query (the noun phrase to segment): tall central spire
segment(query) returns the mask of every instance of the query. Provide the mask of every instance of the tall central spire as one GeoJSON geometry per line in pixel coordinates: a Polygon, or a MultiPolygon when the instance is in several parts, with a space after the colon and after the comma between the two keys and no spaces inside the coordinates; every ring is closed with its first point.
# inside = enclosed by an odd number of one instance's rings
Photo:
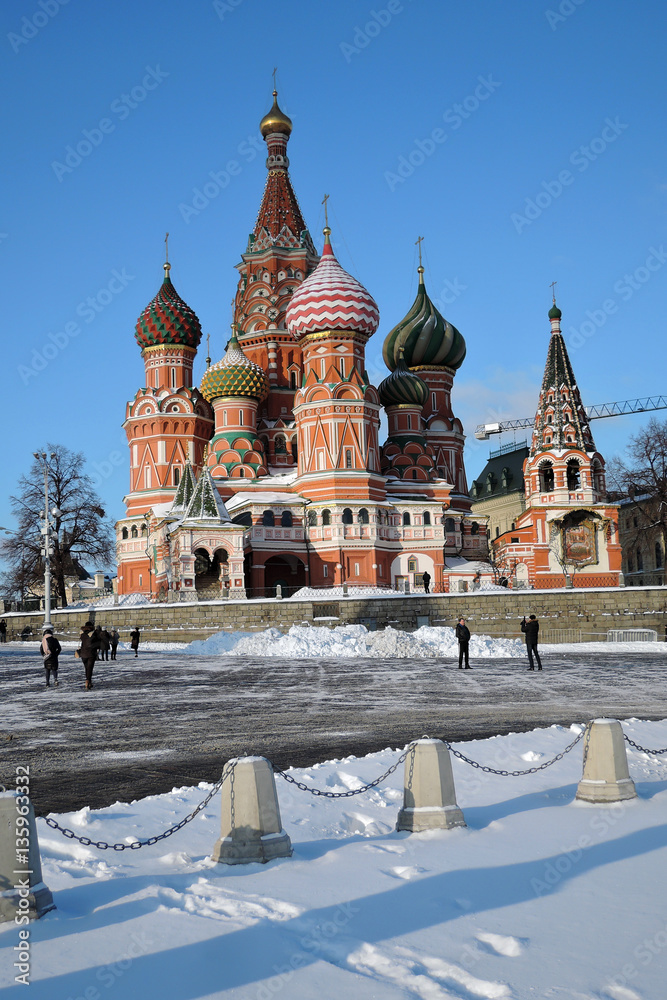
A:
{"type": "Polygon", "coordinates": [[[548,314],[551,325],[551,334],[534,428],[531,455],[544,450],[559,450],[577,448],[587,452],[595,451],[595,447],[587,414],[583,406],[560,326],[562,313],[553,299],[554,303],[548,314]]]}
{"type": "Polygon", "coordinates": [[[260,121],[260,130],[267,144],[267,161],[268,176],[261,205],[248,248],[249,253],[276,247],[296,248],[303,245],[314,254],[316,254],[288,174],[289,160],[287,156],[287,145],[292,129],[292,122],[278,105],[277,92],[274,88],[273,95],[273,107],[260,121]]]}

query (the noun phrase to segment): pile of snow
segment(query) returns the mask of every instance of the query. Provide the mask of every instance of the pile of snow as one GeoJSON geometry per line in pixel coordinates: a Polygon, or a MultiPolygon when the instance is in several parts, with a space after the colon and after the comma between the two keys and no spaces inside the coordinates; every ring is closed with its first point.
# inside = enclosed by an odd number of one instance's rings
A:
{"type": "MultiPolygon", "coordinates": [[[[194,641],[186,647],[186,652],[209,655],[246,655],[256,657],[269,656],[285,658],[379,657],[392,658],[458,657],[458,645],[453,628],[424,626],[411,633],[389,627],[374,632],[361,625],[348,625],[331,628],[293,625],[285,635],[274,627],[254,634],[239,632],[220,632],[202,641],[194,641]]],[[[505,639],[473,634],[469,648],[471,657],[520,657],[525,655],[525,647],[521,639],[505,639]]]]}
{"type": "MultiPolygon", "coordinates": [[[[237,1000],[306,1000],[348,997],[354,1000],[450,1000],[454,998],[656,1000],[663,998],[667,913],[660,875],[667,865],[665,764],[630,748],[627,756],[639,799],[600,807],[573,801],[582,761],[581,744],[551,768],[523,777],[487,775],[453,758],[457,797],[468,827],[410,835],[393,830],[402,800],[403,768],[371,791],[343,800],[315,798],[276,778],[283,824],[292,841],[294,856],[268,863],[229,867],[208,860],[219,831],[219,799],[214,798],[195,820],[168,840],[134,851],[101,851],[67,839],[37,820],[44,878],[58,907],[30,926],[30,1000],[89,997],[237,1000]]],[[[56,816],[61,824],[90,839],[125,843],[157,834],[186,816],[212,787],[203,783],[134,802],[56,816]]],[[[472,758],[508,771],[548,760],[567,745],[582,727],[554,727],[458,745],[472,758]]],[[[349,757],[290,772],[308,785],[331,791],[354,789],[378,776],[397,760],[398,752],[389,749],[361,759],[349,757]]],[[[0,923],[0,984],[4,1000],[25,996],[14,980],[20,927],[0,923]]],[[[655,748],[667,746],[667,722],[631,722],[624,729],[639,744],[655,748]]]]}

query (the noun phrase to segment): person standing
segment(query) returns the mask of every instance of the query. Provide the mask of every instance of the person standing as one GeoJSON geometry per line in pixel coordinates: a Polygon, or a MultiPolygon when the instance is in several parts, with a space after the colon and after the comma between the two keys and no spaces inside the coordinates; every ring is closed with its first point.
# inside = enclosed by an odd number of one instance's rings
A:
{"type": "Polygon", "coordinates": [[[99,637],[99,632],[95,627],[93,623],[89,621],[82,628],[80,639],[80,658],[84,665],[85,673],[85,690],[92,690],[92,680],[93,671],[101,641],[99,637]]]}
{"type": "Polygon", "coordinates": [[[58,658],[61,651],[61,645],[54,635],[54,631],[52,627],[45,627],[43,630],[43,637],[40,646],[46,677],[46,687],[50,687],[50,678],[53,674],[54,686],[59,686],[58,677],[58,671],[59,663],[58,658]]]}
{"type": "Polygon", "coordinates": [[[542,670],[542,665],[538,650],[538,645],[539,623],[534,614],[530,614],[528,622],[524,616],[521,625],[521,631],[526,635],[526,645],[528,654],[529,664],[528,670],[534,670],[534,656],[538,665],[538,670],[542,670]]]}
{"type": "Polygon", "coordinates": [[[430,587],[431,577],[427,570],[422,575],[424,590],[425,593],[428,594],[430,593],[430,587]]]}
{"type": "MultiPolygon", "coordinates": [[[[5,619],[0,620],[0,643],[6,643],[7,624],[5,619]]],[[[666,630],[666,638],[667,636],[667,628],[666,630]]]]}
{"type": "Polygon", "coordinates": [[[138,655],[138,651],[140,639],[140,631],[137,625],[130,633],[131,643],[131,649],[135,651],[135,659],[138,655]]]}
{"type": "Polygon", "coordinates": [[[458,668],[463,670],[463,662],[465,659],[465,669],[471,669],[469,662],[469,643],[471,635],[469,630],[465,623],[465,617],[460,617],[456,626],[455,634],[459,644],[459,661],[458,668]]]}
{"type": "Polygon", "coordinates": [[[117,628],[114,627],[110,635],[111,660],[116,660],[117,658],[116,654],[118,645],[120,640],[120,636],[117,628]]]}
{"type": "Polygon", "coordinates": [[[111,642],[111,636],[106,628],[101,631],[101,659],[108,661],[109,659],[109,653],[111,642]]]}

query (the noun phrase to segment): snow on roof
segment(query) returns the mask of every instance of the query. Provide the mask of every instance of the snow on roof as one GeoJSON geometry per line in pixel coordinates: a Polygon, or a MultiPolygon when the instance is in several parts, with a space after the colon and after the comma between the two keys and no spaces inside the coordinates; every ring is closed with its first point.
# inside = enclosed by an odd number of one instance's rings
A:
{"type": "Polygon", "coordinates": [[[251,503],[276,504],[297,504],[302,505],[304,501],[299,495],[293,493],[283,492],[258,491],[257,493],[246,493],[248,492],[237,493],[226,501],[227,510],[235,510],[245,504],[251,503]]]}

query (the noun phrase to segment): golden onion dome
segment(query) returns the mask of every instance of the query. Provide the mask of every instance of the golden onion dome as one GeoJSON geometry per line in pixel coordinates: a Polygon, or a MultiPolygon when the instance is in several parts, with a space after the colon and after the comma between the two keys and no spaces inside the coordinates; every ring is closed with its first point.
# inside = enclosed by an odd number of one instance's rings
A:
{"type": "Polygon", "coordinates": [[[292,129],[292,121],[279,107],[277,101],[277,91],[273,90],[273,105],[271,109],[260,121],[260,130],[264,138],[271,133],[282,133],[290,136],[292,129]]]}

